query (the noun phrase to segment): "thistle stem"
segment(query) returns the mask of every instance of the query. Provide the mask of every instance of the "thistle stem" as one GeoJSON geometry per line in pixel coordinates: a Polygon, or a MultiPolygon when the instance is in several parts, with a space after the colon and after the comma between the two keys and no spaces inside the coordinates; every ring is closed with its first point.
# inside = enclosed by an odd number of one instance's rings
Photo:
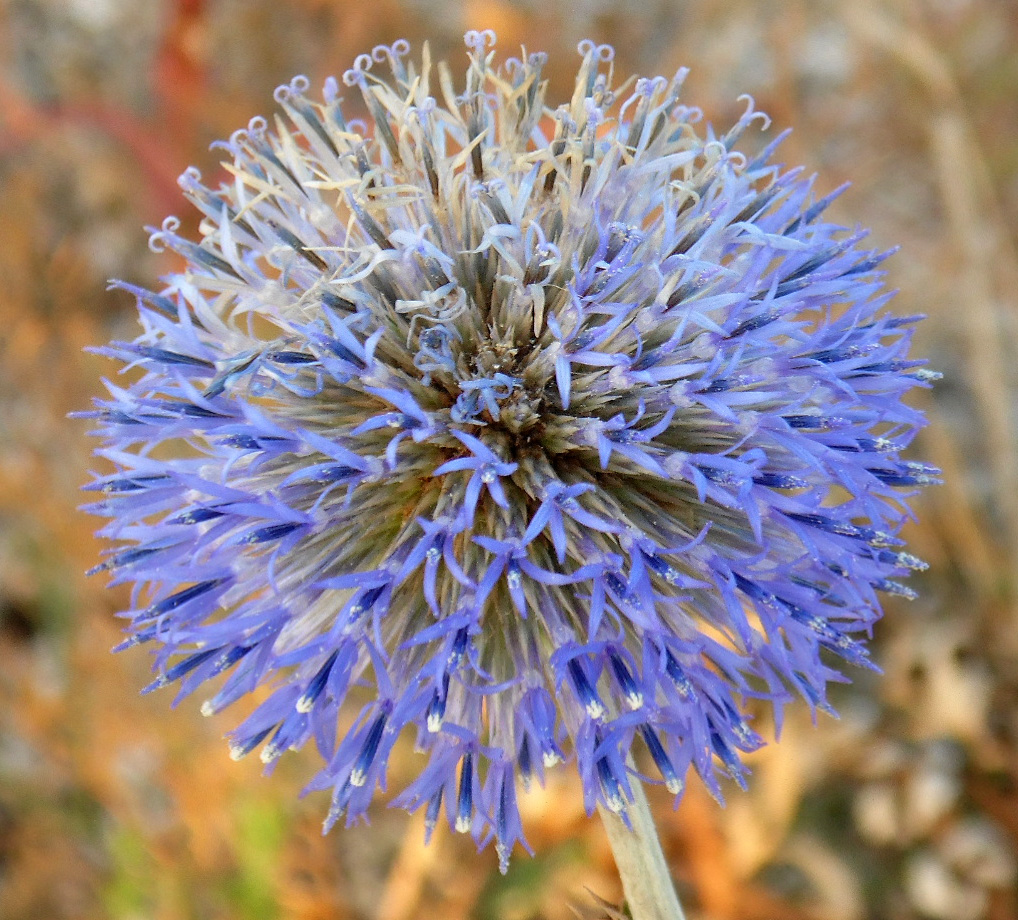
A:
{"type": "Polygon", "coordinates": [[[660,843],[654,821],[641,782],[632,782],[633,800],[627,810],[633,830],[628,828],[619,816],[599,804],[598,809],[604,825],[621,879],[625,897],[634,920],[684,920],[684,914],[676,893],[660,843]]]}

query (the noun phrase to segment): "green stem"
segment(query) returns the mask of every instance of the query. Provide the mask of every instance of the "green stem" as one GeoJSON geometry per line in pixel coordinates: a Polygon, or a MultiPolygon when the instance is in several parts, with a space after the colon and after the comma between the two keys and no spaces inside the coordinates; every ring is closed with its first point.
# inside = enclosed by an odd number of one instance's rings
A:
{"type": "Polygon", "coordinates": [[[658,837],[656,827],[641,783],[635,780],[631,785],[634,801],[626,808],[633,830],[628,829],[619,816],[599,804],[598,809],[602,819],[620,875],[624,892],[633,920],[684,920],[684,915],[673,884],[658,837]]]}

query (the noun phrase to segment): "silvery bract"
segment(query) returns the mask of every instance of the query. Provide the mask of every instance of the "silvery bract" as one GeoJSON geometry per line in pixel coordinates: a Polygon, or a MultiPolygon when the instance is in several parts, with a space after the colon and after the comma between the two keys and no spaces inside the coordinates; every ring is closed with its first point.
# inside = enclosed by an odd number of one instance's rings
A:
{"type": "Polygon", "coordinates": [[[202,709],[213,714],[267,683],[273,690],[230,736],[236,757],[258,748],[267,763],[313,739],[325,764],[310,786],[333,794],[327,825],[365,815],[398,737],[415,736],[421,770],[394,803],[473,833],[480,844],[494,838],[503,863],[522,834],[516,792],[561,759],[574,759],[587,801],[624,814],[639,763],[678,796],[690,764],[717,795],[719,771],[743,781],[740,754],[763,743],[747,722],[746,701],[769,700],[777,712],[797,694],[821,710],[839,660],[869,666],[862,641],[880,615],[879,592],[910,594],[896,579],[922,563],[901,551],[902,492],[931,481],[935,471],[899,456],[924,420],[901,397],[933,376],[907,355],[912,322],[886,314],[878,253],[860,248],[864,235],[826,223],[811,179],[734,150],[737,138],[761,116],[751,109],[720,137],[678,99],[683,76],[637,80],[615,95],[611,48],[584,43],[572,101],[554,110],[545,105],[541,54],[495,64],[492,33],[468,33],[469,65],[461,94],[445,66],[408,63],[405,41],[362,55],[344,76],[347,110],[366,106],[368,122],[346,119],[335,79],[316,103],[301,76],[275,94],[287,118],[255,119],[228,141],[230,182],[213,191],[190,169],[180,181],[203,217],[200,243],[181,237],[171,217],[151,239],[187,262],[158,294],[119,283],[136,296],[143,330],[137,340],[100,349],[131,371],[92,412],[115,473],[96,477],[94,511],[113,519],[101,532],[121,543],[99,568],[135,585],[126,646],[153,643],[159,686],[178,682],[182,696],[226,673],[202,709]]]}

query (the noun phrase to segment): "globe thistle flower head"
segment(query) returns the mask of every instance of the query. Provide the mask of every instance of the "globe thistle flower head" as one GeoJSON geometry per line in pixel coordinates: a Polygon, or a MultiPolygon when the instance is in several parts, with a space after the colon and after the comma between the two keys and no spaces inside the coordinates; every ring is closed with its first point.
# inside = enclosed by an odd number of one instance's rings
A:
{"type": "Polygon", "coordinates": [[[180,184],[203,218],[197,243],[170,217],[151,238],[185,262],[158,293],[118,283],[137,297],[142,333],[100,349],[133,372],[91,411],[115,472],[95,477],[93,510],[112,519],[102,532],[119,544],[98,568],[135,585],[124,646],[155,647],[156,687],[177,684],[181,697],[211,685],[201,711],[215,714],[266,684],[271,690],[230,735],[234,757],[257,750],[270,767],[284,751],[314,743],[324,764],[309,786],[332,795],[326,827],[366,816],[398,737],[414,736],[423,766],[394,803],[473,835],[481,845],[494,838],[503,864],[523,833],[516,795],[561,761],[574,760],[589,811],[599,804],[624,816],[636,781],[661,782],[678,797],[691,766],[718,797],[721,774],[745,781],[741,756],[763,743],[750,726],[747,703],[763,699],[780,711],[796,695],[821,711],[840,662],[872,668],[863,640],[880,614],[880,593],[911,594],[898,578],[923,565],[901,549],[906,497],[937,472],[900,456],[924,419],[901,398],[933,376],[908,356],[911,319],[890,316],[878,266],[885,255],[861,247],[864,235],[826,223],[810,177],[736,150],[742,132],[765,118],[751,108],[721,136],[679,100],[684,73],[615,86],[611,48],[583,42],[573,99],[555,110],[546,105],[542,54],[495,63],[493,34],[469,32],[465,87],[458,93],[447,66],[410,62],[405,41],[365,54],[315,102],[301,76],[275,93],[285,117],[254,120],[225,144],[231,181],[211,190],[189,169],[180,184]]]}

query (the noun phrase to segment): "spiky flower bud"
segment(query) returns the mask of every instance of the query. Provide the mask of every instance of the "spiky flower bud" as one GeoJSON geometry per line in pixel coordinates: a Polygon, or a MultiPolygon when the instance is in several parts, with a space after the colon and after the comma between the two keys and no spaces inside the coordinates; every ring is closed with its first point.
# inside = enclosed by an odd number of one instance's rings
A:
{"type": "Polygon", "coordinates": [[[215,713],[268,682],[274,690],[231,735],[235,757],[259,748],[266,763],[313,738],[325,764],[310,786],[333,791],[327,825],[365,815],[398,737],[414,732],[427,763],[395,803],[470,832],[482,843],[494,838],[503,862],[522,835],[516,791],[562,759],[575,758],[589,811],[598,803],[623,814],[632,795],[631,747],[677,796],[691,764],[716,795],[720,771],[744,781],[740,755],[763,743],[747,722],[746,699],[763,698],[780,710],[795,694],[821,710],[838,660],[870,666],[861,638],[881,615],[879,593],[910,594],[896,579],[922,564],[901,550],[902,492],[930,482],[937,471],[899,456],[924,419],[900,399],[932,376],[907,355],[911,319],[887,315],[877,252],[860,248],[864,235],[825,223],[809,178],[733,148],[759,114],[751,106],[727,134],[696,130],[701,113],[678,102],[683,76],[637,80],[628,96],[615,96],[611,48],[585,43],[572,101],[554,110],[545,105],[541,54],[495,66],[492,33],[468,33],[469,65],[461,95],[444,66],[408,63],[405,41],[361,56],[342,82],[370,113],[369,123],[345,119],[337,80],[326,82],[323,104],[310,100],[302,76],[275,93],[287,120],[255,119],[226,144],[232,181],[212,191],[189,169],[180,182],[204,217],[199,243],[181,237],[171,217],[151,239],[187,261],[158,294],[135,288],[143,333],[101,349],[134,371],[96,410],[105,458],[117,468],[87,487],[102,495],[92,510],[113,519],[102,533],[122,543],[99,568],[136,585],[126,645],[155,645],[158,687],[178,681],[182,695],[229,672],[202,712],[215,713]],[[344,732],[343,703],[363,707],[344,732]]]}

